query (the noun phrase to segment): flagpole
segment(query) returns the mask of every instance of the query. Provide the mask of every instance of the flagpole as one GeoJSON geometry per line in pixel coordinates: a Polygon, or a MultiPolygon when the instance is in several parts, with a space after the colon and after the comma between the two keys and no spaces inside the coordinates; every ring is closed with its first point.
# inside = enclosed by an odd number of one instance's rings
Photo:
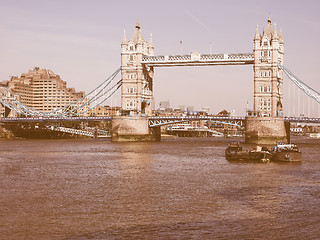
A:
{"type": "Polygon", "coordinates": [[[182,40],[180,40],[180,53],[182,56],[182,40]]]}

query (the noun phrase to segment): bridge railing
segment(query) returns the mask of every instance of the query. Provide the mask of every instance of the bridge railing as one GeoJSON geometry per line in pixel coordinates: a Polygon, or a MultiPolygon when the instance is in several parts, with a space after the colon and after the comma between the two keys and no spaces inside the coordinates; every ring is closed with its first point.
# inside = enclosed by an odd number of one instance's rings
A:
{"type": "Polygon", "coordinates": [[[69,121],[111,121],[112,117],[29,117],[25,118],[13,117],[9,117],[5,118],[0,118],[0,122],[50,122],[69,121]]]}
{"type": "Polygon", "coordinates": [[[224,59],[224,54],[201,54],[200,56],[200,60],[215,60],[224,59]]]}
{"type": "Polygon", "coordinates": [[[222,61],[220,62],[227,61],[242,61],[240,60],[253,61],[254,57],[252,53],[242,53],[220,54],[205,54],[193,53],[189,55],[180,55],[158,56],[143,56],[142,59],[142,63],[156,64],[162,63],[189,62],[199,62],[222,61]]]}

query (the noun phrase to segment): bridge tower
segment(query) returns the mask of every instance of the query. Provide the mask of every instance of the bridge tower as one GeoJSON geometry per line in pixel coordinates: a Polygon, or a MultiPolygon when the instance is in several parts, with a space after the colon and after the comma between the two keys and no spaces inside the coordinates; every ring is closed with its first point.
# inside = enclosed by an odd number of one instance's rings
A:
{"type": "Polygon", "coordinates": [[[269,16],[266,27],[260,36],[257,25],[254,40],[254,46],[253,50],[254,54],[254,112],[254,116],[246,116],[246,130],[245,134],[247,143],[266,144],[273,144],[279,141],[285,142],[289,141],[290,133],[289,134],[290,124],[285,124],[283,116],[283,71],[278,66],[278,61],[282,66],[284,55],[284,43],[281,30],[279,36],[276,30],[276,25],[272,28],[270,16],[269,16]]]}
{"type": "Polygon", "coordinates": [[[262,35],[259,34],[258,25],[256,28],[256,32],[254,38],[254,111],[260,114],[260,116],[267,117],[283,117],[283,73],[278,66],[278,62],[283,66],[284,47],[284,43],[281,29],[280,31],[280,35],[277,34],[276,25],[272,28],[270,16],[269,16],[266,28],[264,30],[262,35]]]}
{"type": "Polygon", "coordinates": [[[153,102],[153,67],[147,67],[141,63],[143,56],[154,56],[154,48],[151,35],[149,43],[143,39],[142,33],[139,23],[137,22],[132,38],[127,42],[125,31],[124,30],[123,39],[121,45],[121,79],[122,83],[121,94],[121,105],[124,116],[113,117],[112,122],[112,135],[111,140],[116,142],[125,141],[160,141],[161,136],[160,127],[151,129],[148,123],[148,116],[152,116],[153,102]]]}
{"type": "Polygon", "coordinates": [[[121,45],[121,79],[122,83],[121,96],[121,104],[123,111],[131,114],[132,115],[142,115],[148,116],[152,114],[153,104],[153,67],[146,69],[141,63],[143,56],[154,56],[154,47],[151,34],[149,44],[145,39],[144,41],[139,23],[137,22],[132,38],[128,42],[126,39],[126,35],[124,30],[123,39],[121,45]]]}

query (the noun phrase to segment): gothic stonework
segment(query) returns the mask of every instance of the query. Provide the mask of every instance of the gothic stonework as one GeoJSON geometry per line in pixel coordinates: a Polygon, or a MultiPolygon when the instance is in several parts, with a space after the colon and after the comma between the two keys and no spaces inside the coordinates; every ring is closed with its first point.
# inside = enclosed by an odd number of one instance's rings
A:
{"type": "Polygon", "coordinates": [[[254,104],[254,110],[259,113],[260,116],[267,117],[283,117],[283,73],[278,66],[278,62],[283,66],[284,44],[281,29],[278,37],[276,29],[276,25],[272,28],[270,16],[267,25],[262,34],[260,36],[257,26],[254,38],[254,104]]]}
{"type": "Polygon", "coordinates": [[[121,103],[122,109],[128,113],[133,114],[151,115],[153,107],[153,67],[148,68],[144,67],[141,63],[143,56],[154,56],[154,47],[152,41],[152,36],[150,36],[150,40],[148,44],[143,38],[139,23],[137,23],[132,37],[128,42],[126,39],[125,31],[121,45],[121,77],[122,81],[121,96],[121,103]]]}

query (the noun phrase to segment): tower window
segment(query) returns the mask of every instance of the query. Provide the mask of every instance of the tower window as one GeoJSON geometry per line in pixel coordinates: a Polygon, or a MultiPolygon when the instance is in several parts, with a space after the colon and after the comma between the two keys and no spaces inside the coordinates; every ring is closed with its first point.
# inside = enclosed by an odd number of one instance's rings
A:
{"type": "Polygon", "coordinates": [[[266,50],[264,50],[264,57],[267,57],[268,55],[268,51],[266,50]]]}

